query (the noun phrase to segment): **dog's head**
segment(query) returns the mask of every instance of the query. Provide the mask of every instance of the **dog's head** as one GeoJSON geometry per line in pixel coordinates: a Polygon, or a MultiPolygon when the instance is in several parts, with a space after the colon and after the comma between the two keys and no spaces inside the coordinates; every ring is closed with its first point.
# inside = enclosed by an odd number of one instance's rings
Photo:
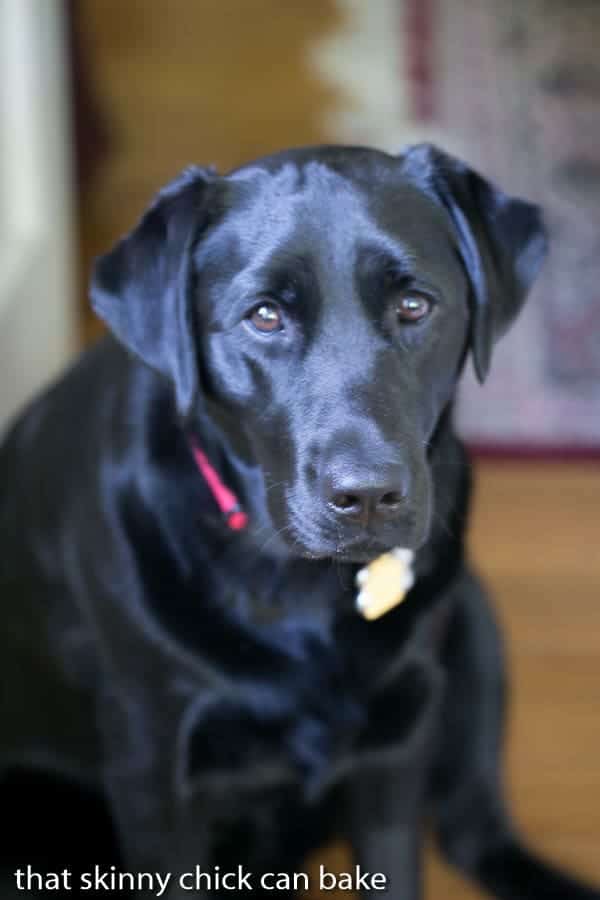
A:
{"type": "Polygon", "coordinates": [[[417,145],[398,157],[362,148],[326,147],[283,152],[222,176],[208,170],[189,169],[160,193],[135,229],[97,263],[92,284],[93,307],[127,349],[171,381],[180,415],[186,420],[208,419],[254,486],[242,493],[255,527],[279,533],[278,544],[304,556],[332,556],[361,562],[392,546],[420,547],[429,533],[432,503],[428,445],[448,405],[469,350],[479,379],[485,379],[494,345],[516,316],[545,256],[545,238],[537,208],[507,195],[465,165],[429,145],[417,145]]]}

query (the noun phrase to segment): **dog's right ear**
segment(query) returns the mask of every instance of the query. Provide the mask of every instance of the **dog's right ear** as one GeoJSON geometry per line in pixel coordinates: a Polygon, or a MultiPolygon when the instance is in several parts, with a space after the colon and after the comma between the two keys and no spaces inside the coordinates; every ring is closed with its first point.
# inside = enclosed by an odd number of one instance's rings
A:
{"type": "Polygon", "coordinates": [[[493,347],[514,321],[538,276],[548,251],[548,238],[541,209],[523,198],[507,195],[493,183],[465,163],[429,144],[419,144],[407,148],[402,158],[405,169],[416,175],[446,209],[454,226],[462,259],[471,284],[471,328],[470,345],[477,376],[482,383],[488,374],[493,347]]]}
{"type": "Polygon", "coordinates": [[[187,169],[161,190],[134,229],[117,243],[114,248],[96,261],[93,271],[90,292],[93,309],[122,344],[142,361],[171,380],[174,387],[177,407],[183,417],[191,410],[198,385],[197,348],[190,293],[191,283],[191,252],[195,238],[205,221],[208,189],[215,177],[211,170],[193,167],[187,169]]]}

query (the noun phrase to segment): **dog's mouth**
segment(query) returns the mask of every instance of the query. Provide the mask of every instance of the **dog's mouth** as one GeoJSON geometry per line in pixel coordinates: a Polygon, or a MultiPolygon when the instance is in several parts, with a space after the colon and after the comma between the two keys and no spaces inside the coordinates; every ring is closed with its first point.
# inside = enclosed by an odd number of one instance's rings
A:
{"type": "Polygon", "coordinates": [[[390,551],[399,545],[406,546],[412,546],[413,542],[409,545],[405,540],[385,540],[375,535],[364,534],[348,540],[335,539],[327,540],[311,540],[309,536],[293,528],[288,529],[287,541],[296,556],[311,560],[327,560],[338,563],[355,564],[368,564],[381,555],[390,551]]]}
{"type": "Polygon", "coordinates": [[[334,562],[353,564],[364,564],[389,551],[393,547],[374,540],[368,539],[363,541],[321,548],[317,550],[306,548],[298,548],[304,558],[315,560],[324,560],[328,559],[334,562]]]}

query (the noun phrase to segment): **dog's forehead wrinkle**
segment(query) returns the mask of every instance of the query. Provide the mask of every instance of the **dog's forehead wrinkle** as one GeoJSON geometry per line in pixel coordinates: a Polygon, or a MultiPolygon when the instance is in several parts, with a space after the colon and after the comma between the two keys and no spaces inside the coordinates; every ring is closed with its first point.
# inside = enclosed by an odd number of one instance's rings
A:
{"type": "Polygon", "coordinates": [[[377,178],[362,167],[343,174],[323,162],[309,159],[301,164],[285,162],[273,171],[255,167],[233,177],[225,220],[227,227],[236,233],[245,263],[240,274],[240,286],[245,285],[243,269],[249,278],[261,279],[266,283],[276,274],[284,281],[309,272],[316,279],[323,304],[338,306],[339,301],[336,295],[350,292],[350,283],[356,276],[367,248],[380,267],[394,266],[401,272],[414,273],[431,254],[431,246],[424,249],[420,235],[425,231],[430,236],[427,224],[430,202],[414,185],[397,183],[391,192],[389,178],[377,178]]]}
{"type": "Polygon", "coordinates": [[[366,201],[362,194],[351,181],[319,162],[313,161],[301,167],[287,163],[274,173],[251,178],[248,172],[245,177],[253,183],[254,190],[233,191],[227,217],[242,219],[242,237],[249,250],[259,251],[264,243],[280,245],[294,228],[308,240],[322,239],[333,231],[338,237],[352,232],[351,223],[359,216],[365,217],[366,201]]]}

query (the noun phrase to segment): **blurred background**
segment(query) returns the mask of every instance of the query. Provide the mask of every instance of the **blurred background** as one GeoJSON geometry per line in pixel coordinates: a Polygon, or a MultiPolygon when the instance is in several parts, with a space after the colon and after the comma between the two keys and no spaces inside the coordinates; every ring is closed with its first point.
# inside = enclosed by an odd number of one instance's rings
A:
{"type": "MultiPolygon", "coordinates": [[[[499,618],[505,628],[514,692],[507,746],[508,785],[519,823],[535,846],[600,882],[600,559],[596,547],[600,533],[600,77],[600,3],[591,0],[359,0],[0,0],[0,426],[102,331],[88,308],[87,289],[91,261],[134,223],[156,190],[192,161],[225,170],[254,157],[290,145],[326,142],[360,143],[395,152],[411,141],[432,140],[469,161],[503,187],[542,204],[553,241],[549,262],[521,319],[498,349],[489,383],[479,387],[469,369],[461,385],[456,422],[474,453],[477,490],[471,552],[495,594],[499,618]]],[[[428,867],[431,895],[468,897],[462,884],[433,860],[428,867]]]]}

